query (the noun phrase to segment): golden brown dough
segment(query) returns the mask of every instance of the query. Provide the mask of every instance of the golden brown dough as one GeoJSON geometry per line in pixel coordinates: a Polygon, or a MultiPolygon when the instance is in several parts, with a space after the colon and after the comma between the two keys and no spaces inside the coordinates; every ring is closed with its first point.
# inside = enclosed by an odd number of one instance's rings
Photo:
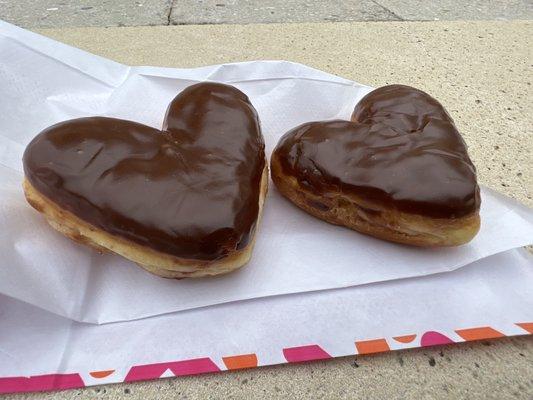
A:
{"type": "Polygon", "coordinates": [[[271,160],[271,173],[273,181],[280,192],[296,205],[312,215],[333,224],[345,226],[349,228],[384,240],[423,247],[430,246],[457,246],[468,242],[479,232],[480,220],[478,212],[456,219],[430,218],[396,211],[371,204],[355,196],[349,196],[338,193],[325,196],[315,194],[302,187],[294,177],[284,174],[276,155],[274,153],[271,160]]]}
{"type": "MultiPolygon", "coordinates": [[[[25,179],[23,183],[24,192],[27,200],[31,206],[44,215],[48,223],[55,229],[76,242],[90,246],[100,252],[112,252],[122,256],[136,263],[141,267],[156,275],[167,278],[203,277],[228,273],[245,265],[250,259],[255,241],[255,234],[246,247],[242,249],[233,251],[225,258],[213,261],[204,261],[181,258],[166,254],[117,236],[112,235],[85,222],[68,211],[63,209],[40,193],[25,179]]],[[[259,206],[259,224],[268,184],[268,169],[266,165],[262,174],[259,206]]]]}

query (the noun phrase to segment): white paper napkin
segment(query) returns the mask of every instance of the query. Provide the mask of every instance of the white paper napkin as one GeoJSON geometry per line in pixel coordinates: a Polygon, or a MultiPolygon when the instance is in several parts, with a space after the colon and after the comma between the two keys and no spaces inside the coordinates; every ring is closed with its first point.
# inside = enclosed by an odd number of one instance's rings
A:
{"type": "Polygon", "coordinates": [[[282,198],[271,184],[252,260],[244,269],[226,276],[199,280],[167,280],[150,275],[130,262],[117,256],[98,254],[61,236],[46,225],[43,218],[26,203],[21,189],[22,173],[21,157],[25,146],[41,129],[61,120],[90,115],[104,115],[133,120],[160,128],[168,102],[185,87],[197,81],[210,80],[233,84],[248,95],[260,114],[268,155],[281,135],[291,128],[306,121],[349,117],[354,106],[371,88],[302,65],[280,61],[263,61],[213,66],[194,69],[172,69],[145,67],[127,67],[56,42],[0,21],[0,183],[0,293],[74,320],[95,323],[123,321],[239,300],[352,286],[434,274],[451,271],[493,254],[531,243],[533,238],[533,211],[488,189],[482,191],[482,229],[469,245],[447,249],[419,249],[385,242],[325,223],[304,213],[282,198]]]}
{"type": "MultiPolygon", "coordinates": [[[[125,381],[134,366],[152,364],[144,379],[173,376],[172,372],[157,365],[191,359],[208,358],[218,369],[226,369],[222,357],[244,354],[255,354],[259,366],[288,362],[282,349],[308,345],[317,345],[332,357],[356,354],[355,342],[383,338],[391,350],[427,345],[423,338],[426,332],[435,332],[454,342],[465,340],[455,330],[490,326],[502,335],[522,335],[528,333],[515,323],[533,322],[533,257],[524,250],[517,249],[483,259],[465,268],[449,273],[342,289],[258,299],[204,308],[139,320],[97,326],[75,322],[0,295],[0,314],[3,320],[0,335],[0,393],[15,390],[8,381],[3,388],[1,378],[58,373],[79,373],[85,385],[125,381]],[[112,374],[104,379],[96,379],[90,371],[111,370],[112,374]],[[412,334],[413,339],[405,344],[392,338],[412,334]]],[[[26,390],[43,388],[33,383],[26,390]]],[[[189,370],[185,373],[198,373],[203,371],[189,370]]]]}

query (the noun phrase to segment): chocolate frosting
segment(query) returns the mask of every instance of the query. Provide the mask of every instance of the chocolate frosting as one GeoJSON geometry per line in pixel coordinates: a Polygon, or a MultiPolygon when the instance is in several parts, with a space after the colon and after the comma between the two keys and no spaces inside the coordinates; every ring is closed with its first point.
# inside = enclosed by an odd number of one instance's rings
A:
{"type": "Polygon", "coordinates": [[[215,260],[224,257],[228,252],[243,248],[249,243],[258,218],[261,178],[264,167],[264,143],[257,114],[246,95],[233,87],[215,83],[201,83],[187,88],[172,101],[168,108],[162,131],[135,122],[103,117],[80,118],[60,123],[46,129],[33,139],[26,149],[23,160],[25,174],[32,186],[55,203],[87,222],[111,234],[116,235],[165,253],[188,259],[215,260]]]}
{"type": "Polygon", "coordinates": [[[411,87],[400,85],[391,85],[374,90],[363,98],[356,106],[351,121],[338,120],[306,123],[295,128],[282,137],[274,152],[285,174],[294,175],[302,186],[316,193],[326,195],[340,192],[351,193],[371,202],[404,212],[437,218],[451,218],[464,216],[479,209],[480,199],[475,169],[467,153],[466,146],[452,119],[439,102],[424,92],[411,87]]]}

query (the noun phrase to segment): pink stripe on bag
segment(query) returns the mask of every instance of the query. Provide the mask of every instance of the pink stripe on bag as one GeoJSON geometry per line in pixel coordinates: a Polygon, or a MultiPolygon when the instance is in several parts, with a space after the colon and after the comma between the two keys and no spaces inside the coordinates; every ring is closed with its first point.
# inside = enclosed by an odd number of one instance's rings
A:
{"type": "Polygon", "coordinates": [[[166,370],[169,370],[176,376],[199,374],[214,372],[219,372],[220,370],[214,362],[209,358],[199,358],[197,359],[185,360],[181,361],[133,366],[129,371],[124,381],[129,382],[143,380],[157,379],[161,377],[166,370]]]}
{"type": "Polygon", "coordinates": [[[306,345],[308,346],[303,346],[287,348],[283,348],[283,353],[286,360],[291,363],[296,362],[300,362],[325,359],[333,358],[328,353],[323,350],[320,346],[316,345],[306,345]]]}
{"type": "Polygon", "coordinates": [[[455,342],[446,336],[438,332],[434,331],[428,331],[423,334],[421,338],[420,345],[423,347],[439,345],[452,344],[455,342]]]}
{"type": "Polygon", "coordinates": [[[48,375],[43,375],[27,377],[16,377],[0,378],[0,393],[9,393],[22,392],[41,391],[71,389],[84,387],[85,385],[79,374],[50,374],[48,375]]]}

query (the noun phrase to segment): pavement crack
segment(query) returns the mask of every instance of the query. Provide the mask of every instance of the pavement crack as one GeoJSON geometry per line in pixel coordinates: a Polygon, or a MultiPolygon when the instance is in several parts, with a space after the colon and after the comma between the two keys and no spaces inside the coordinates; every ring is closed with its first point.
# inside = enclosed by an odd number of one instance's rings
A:
{"type": "Polygon", "coordinates": [[[171,16],[173,8],[175,4],[175,0],[170,0],[169,3],[169,7],[167,15],[167,20],[166,24],[167,26],[171,25],[171,16]]]}
{"type": "Polygon", "coordinates": [[[377,1],[373,0],[371,0],[372,2],[373,3],[380,7],[389,13],[398,20],[400,21],[404,21],[404,19],[390,9],[381,4],[377,1]]]}

